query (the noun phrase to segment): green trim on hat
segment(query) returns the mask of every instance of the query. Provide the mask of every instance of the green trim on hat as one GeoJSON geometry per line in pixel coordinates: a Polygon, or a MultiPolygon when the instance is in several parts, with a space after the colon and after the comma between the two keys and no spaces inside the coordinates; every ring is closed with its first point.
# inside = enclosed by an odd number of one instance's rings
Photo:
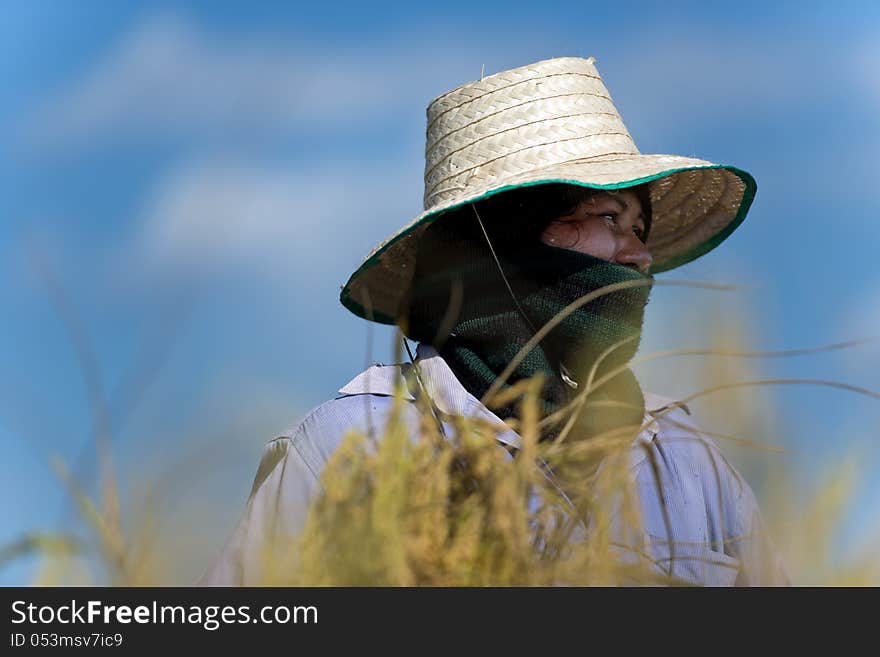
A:
{"type": "Polygon", "coordinates": [[[382,254],[401,239],[426,223],[432,222],[445,213],[509,190],[544,184],[561,183],[604,190],[627,188],[650,182],[669,175],[686,171],[709,169],[723,169],[731,172],[741,179],[745,186],[742,199],[736,215],[732,221],[716,234],[687,252],[666,261],[662,267],[651,268],[650,275],[670,270],[685,264],[711,251],[725,240],[743,221],[754,199],[757,188],[756,180],[747,171],[728,165],[708,165],[706,166],[684,167],[667,170],[653,175],[619,183],[603,184],[588,184],[581,181],[562,179],[547,179],[503,186],[457,204],[430,213],[391,240],[359,267],[342,288],[339,301],[350,311],[361,318],[389,325],[396,325],[396,318],[381,312],[369,312],[359,303],[351,298],[350,285],[355,278],[378,263],[382,254]]]}
{"type": "Polygon", "coordinates": [[[730,166],[710,167],[713,168],[722,168],[732,172],[740,178],[745,186],[742,199],[736,215],[733,220],[717,233],[692,249],[678,256],[669,259],[659,268],[651,268],[650,273],[654,274],[670,270],[688,263],[709,252],[722,243],[743,222],[754,199],[757,189],[757,184],[754,178],[746,171],[730,166]]]}

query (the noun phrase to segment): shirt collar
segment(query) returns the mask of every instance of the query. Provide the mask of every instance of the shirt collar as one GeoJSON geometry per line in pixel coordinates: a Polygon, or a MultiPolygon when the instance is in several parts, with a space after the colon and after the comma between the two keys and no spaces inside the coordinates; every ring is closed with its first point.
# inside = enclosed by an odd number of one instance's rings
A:
{"type": "MultiPolygon", "coordinates": [[[[417,347],[415,362],[423,385],[439,410],[446,415],[478,416],[504,425],[506,429],[499,436],[499,441],[514,447],[519,447],[520,437],[473,395],[464,388],[445,361],[432,346],[420,342],[417,347]]],[[[337,391],[345,395],[362,394],[394,395],[399,390],[405,399],[412,401],[415,397],[410,390],[405,375],[413,365],[406,363],[386,366],[376,362],[337,391]]],[[[644,392],[646,411],[644,421],[647,425],[637,438],[636,442],[652,440],[659,430],[655,415],[672,405],[679,404],[674,399],[644,392]]],[[[681,405],[688,414],[687,407],[681,405]]]]}

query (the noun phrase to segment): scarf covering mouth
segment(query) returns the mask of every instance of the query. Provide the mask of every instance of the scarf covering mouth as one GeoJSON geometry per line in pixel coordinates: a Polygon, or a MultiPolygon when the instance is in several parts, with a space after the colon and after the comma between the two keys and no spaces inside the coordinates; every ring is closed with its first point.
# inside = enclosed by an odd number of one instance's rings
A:
{"type": "MultiPolygon", "coordinates": [[[[500,234],[491,238],[501,266],[529,324],[517,308],[483,236],[461,228],[454,220],[432,224],[421,241],[413,282],[397,320],[407,337],[434,346],[465,388],[480,400],[528,340],[540,328],[571,303],[589,293],[616,282],[653,280],[630,268],[583,253],[544,244],[537,239],[518,240],[516,234],[500,234]],[[461,298],[455,317],[452,299],[461,298]]],[[[627,365],[638,349],[645,306],[652,286],[642,285],[605,294],[582,305],[558,323],[518,365],[499,391],[503,391],[518,381],[542,372],[544,378],[541,396],[543,414],[553,413],[573,400],[583,390],[598,356],[614,345],[619,345],[601,360],[593,376],[594,383],[610,371],[627,365]],[[579,383],[576,390],[563,381],[561,363],[569,377],[579,383]]],[[[644,416],[644,397],[633,372],[627,368],[590,393],[572,429],[571,438],[586,438],[632,426],[634,435],[644,416]]],[[[516,402],[493,410],[502,420],[517,415],[516,402]]],[[[566,418],[542,433],[542,440],[555,438],[566,418]]]]}

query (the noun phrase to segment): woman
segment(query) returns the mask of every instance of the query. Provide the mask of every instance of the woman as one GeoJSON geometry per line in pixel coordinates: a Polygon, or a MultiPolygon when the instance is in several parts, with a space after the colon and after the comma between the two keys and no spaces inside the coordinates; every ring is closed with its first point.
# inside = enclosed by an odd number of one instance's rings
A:
{"type": "MultiPolygon", "coordinates": [[[[785,573],[763,530],[752,490],[688,419],[689,409],[670,400],[643,392],[627,364],[636,350],[653,275],[691,261],[718,245],[742,222],[755,193],[755,181],[744,171],[686,157],[640,154],[618,114],[591,59],[559,58],[496,74],[465,85],[435,99],[428,108],[424,213],[373,250],[343,288],[340,301],[363,319],[399,325],[406,335],[419,342],[415,365],[373,365],[340,389],[341,396],[314,409],[291,433],[268,444],[243,518],[201,583],[212,585],[259,583],[263,549],[276,535],[295,536],[302,528],[308,506],[319,490],[318,475],[349,427],[372,432],[383,425],[399,383],[409,387],[408,401],[426,394],[442,425],[452,415],[478,416],[499,424],[499,441],[515,452],[519,437],[501,422],[513,408],[488,409],[480,400],[522,379],[542,372],[541,403],[546,414],[571,408],[579,393],[589,392],[588,401],[566,426],[551,424],[543,438],[550,439],[564,431],[578,441],[611,431],[629,431],[633,441],[633,472],[640,498],[647,549],[663,573],[701,585],[786,584],[785,573]],[[542,328],[570,304],[610,284],[617,290],[583,303],[546,331],[542,328]]],[[[406,420],[418,427],[416,403],[406,406],[406,420]]]]}

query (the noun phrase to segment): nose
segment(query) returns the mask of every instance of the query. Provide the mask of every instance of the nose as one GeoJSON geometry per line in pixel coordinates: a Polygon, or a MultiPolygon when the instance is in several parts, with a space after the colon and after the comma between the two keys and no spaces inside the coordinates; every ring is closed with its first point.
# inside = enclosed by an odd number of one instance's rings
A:
{"type": "Polygon", "coordinates": [[[651,254],[644,243],[634,236],[623,248],[619,250],[615,258],[616,263],[626,266],[633,266],[639,270],[642,274],[647,274],[653,261],[651,254]]]}

